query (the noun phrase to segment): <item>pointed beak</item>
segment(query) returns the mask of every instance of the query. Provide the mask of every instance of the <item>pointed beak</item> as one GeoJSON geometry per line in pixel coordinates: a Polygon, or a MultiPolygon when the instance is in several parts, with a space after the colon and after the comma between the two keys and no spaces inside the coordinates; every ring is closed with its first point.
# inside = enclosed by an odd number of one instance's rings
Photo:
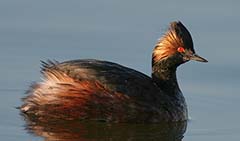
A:
{"type": "Polygon", "coordinates": [[[188,59],[197,61],[202,62],[209,62],[207,60],[202,57],[198,56],[200,55],[194,54],[188,59]]]}

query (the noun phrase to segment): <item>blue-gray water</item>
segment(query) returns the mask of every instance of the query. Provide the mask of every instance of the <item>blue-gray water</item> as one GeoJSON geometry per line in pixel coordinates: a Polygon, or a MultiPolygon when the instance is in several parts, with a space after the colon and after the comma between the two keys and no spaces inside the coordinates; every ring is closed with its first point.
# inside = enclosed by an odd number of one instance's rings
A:
{"type": "MultiPolygon", "coordinates": [[[[190,31],[193,37],[196,52],[210,61],[206,64],[192,62],[182,65],[178,70],[178,78],[180,85],[188,104],[190,119],[183,141],[200,141],[204,140],[215,141],[233,141],[240,140],[240,125],[239,121],[240,117],[240,97],[239,93],[240,89],[239,43],[240,23],[240,2],[236,0],[224,1],[212,0],[192,1],[188,0],[184,1],[162,1],[158,0],[146,1],[133,0],[131,1],[123,0],[119,1],[109,0],[89,0],[73,1],[53,0],[49,1],[45,0],[38,1],[26,0],[1,0],[0,3],[0,80],[0,134],[1,140],[9,141],[12,140],[42,140],[41,137],[30,134],[25,128],[25,123],[16,107],[21,104],[20,98],[24,96],[24,92],[33,81],[40,80],[40,60],[55,59],[59,61],[82,58],[94,58],[107,60],[116,62],[138,70],[147,74],[151,74],[151,55],[152,49],[157,40],[167,28],[168,23],[174,20],[181,20],[190,31]]],[[[136,135],[144,138],[145,133],[136,135]]]]}

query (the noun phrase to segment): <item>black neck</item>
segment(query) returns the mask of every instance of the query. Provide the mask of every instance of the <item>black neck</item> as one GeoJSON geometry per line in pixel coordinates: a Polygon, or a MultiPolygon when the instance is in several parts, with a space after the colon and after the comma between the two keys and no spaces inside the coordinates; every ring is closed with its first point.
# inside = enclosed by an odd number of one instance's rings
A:
{"type": "Polygon", "coordinates": [[[166,93],[169,95],[175,95],[179,93],[180,91],[177,80],[176,73],[177,66],[178,66],[181,64],[178,59],[177,60],[174,56],[166,59],[162,60],[158,62],[153,62],[152,65],[152,78],[155,83],[166,93]]]}

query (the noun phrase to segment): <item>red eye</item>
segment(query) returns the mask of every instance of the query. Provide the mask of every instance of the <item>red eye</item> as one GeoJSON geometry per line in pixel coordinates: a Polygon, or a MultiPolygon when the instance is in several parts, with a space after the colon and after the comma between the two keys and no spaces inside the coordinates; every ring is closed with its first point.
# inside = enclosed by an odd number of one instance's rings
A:
{"type": "Polygon", "coordinates": [[[181,53],[185,52],[185,49],[182,47],[178,47],[177,51],[181,53]]]}

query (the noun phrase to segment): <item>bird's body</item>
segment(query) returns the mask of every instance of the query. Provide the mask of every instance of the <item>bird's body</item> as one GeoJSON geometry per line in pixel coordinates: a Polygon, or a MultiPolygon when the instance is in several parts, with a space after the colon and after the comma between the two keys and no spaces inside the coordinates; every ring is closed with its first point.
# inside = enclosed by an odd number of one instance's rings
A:
{"type": "MultiPolygon", "coordinates": [[[[142,73],[115,63],[91,59],[66,61],[61,63],[57,62],[43,62],[42,72],[44,76],[43,82],[33,84],[28,92],[29,94],[24,100],[21,110],[26,114],[36,116],[40,118],[57,118],[69,120],[76,119],[100,120],[118,122],[150,122],[173,121],[182,121],[187,120],[187,108],[185,100],[179,88],[176,77],[176,67],[187,61],[186,58],[190,59],[189,52],[195,55],[190,40],[190,45],[187,44],[190,37],[183,38],[179,43],[174,44],[170,41],[163,40],[170,35],[166,34],[163,39],[159,41],[153,53],[153,65],[152,78],[142,73]],[[185,44],[189,46],[185,49],[190,49],[185,57],[179,48],[185,45],[185,44]],[[163,48],[164,44],[167,48],[163,48]],[[167,45],[175,47],[167,47],[167,45]]],[[[186,36],[190,36],[183,25],[179,22],[173,22],[171,28],[180,28],[186,36]]],[[[179,31],[173,29],[169,29],[169,32],[176,36],[179,31]]],[[[198,56],[193,60],[203,59],[198,56]]],[[[197,60],[200,61],[207,61],[205,60],[197,60]]]]}

